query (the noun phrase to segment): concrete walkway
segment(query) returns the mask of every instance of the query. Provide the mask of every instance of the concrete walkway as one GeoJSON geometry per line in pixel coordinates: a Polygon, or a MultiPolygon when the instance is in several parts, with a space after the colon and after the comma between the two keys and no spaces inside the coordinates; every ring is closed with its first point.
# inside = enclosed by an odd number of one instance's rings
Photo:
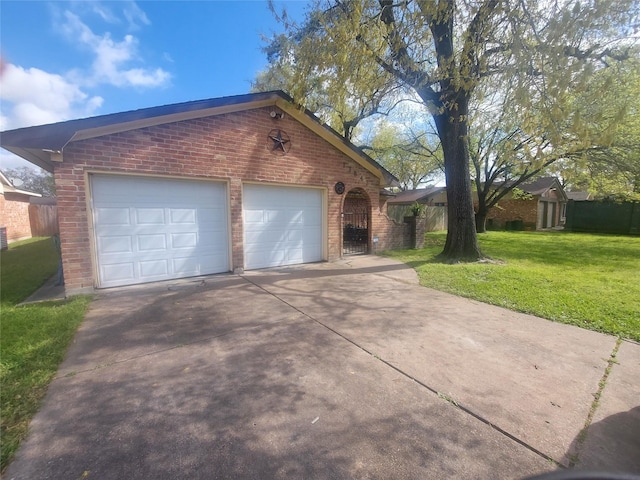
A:
{"type": "Polygon", "coordinates": [[[312,478],[522,478],[576,464],[575,468],[640,474],[640,350],[639,344],[482,304],[418,286],[415,271],[386,258],[360,255],[341,262],[309,265],[102,291],[93,303],[31,429],[31,433],[4,477],[8,479],[83,478],[109,479],[312,478]]]}

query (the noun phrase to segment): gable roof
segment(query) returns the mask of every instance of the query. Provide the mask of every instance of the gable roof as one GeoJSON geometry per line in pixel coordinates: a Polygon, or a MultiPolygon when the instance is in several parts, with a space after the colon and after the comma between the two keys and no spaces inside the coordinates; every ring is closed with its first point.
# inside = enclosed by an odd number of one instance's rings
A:
{"type": "Polygon", "coordinates": [[[518,188],[530,194],[535,195],[540,195],[551,189],[561,187],[559,182],[556,177],[542,177],[533,181],[521,184],[518,188]]]}
{"type": "MultiPolygon", "coordinates": [[[[520,184],[515,187],[534,196],[540,196],[550,190],[555,190],[559,191],[564,200],[567,200],[567,195],[564,190],[557,177],[542,177],[535,180],[520,184]]],[[[506,187],[513,187],[514,182],[510,180],[506,182],[496,182],[493,184],[493,188],[497,189],[506,185],[506,187]]]]}
{"type": "Polygon", "coordinates": [[[224,97],[173,104],[44,125],[23,128],[1,132],[0,139],[1,147],[52,173],[55,163],[63,161],[63,152],[66,145],[72,142],[106,135],[173,122],[243,111],[270,106],[276,106],[298,121],[378,177],[382,186],[396,186],[399,182],[392,174],[365,153],[328,126],[322,124],[314,114],[295,105],[292,98],[282,91],[266,92],[224,97]]]}
{"type": "Polygon", "coordinates": [[[396,194],[394,198],[391,199],[387,202],[390,204],[412,204],[416,202],[420,203],[420,202],[428,199],[428,198],[445,190],[445,187],[431,187],[427,188],[403,191],[396,194]]]}

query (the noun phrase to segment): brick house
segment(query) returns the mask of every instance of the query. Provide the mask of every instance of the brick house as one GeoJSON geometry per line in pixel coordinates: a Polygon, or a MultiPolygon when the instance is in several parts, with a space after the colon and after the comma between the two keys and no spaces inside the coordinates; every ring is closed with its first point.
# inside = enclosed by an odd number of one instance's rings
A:
{"type": "Polygon", "coordinates": [[[8,243],[32,237],[32,232],[29,211],[30,202],[32,198],[41,197],[42,195],[38,193],[23,190],[16,188],[10,180],[0,171],[0,225],[3,229],[3,247],[6,247],[4,240],[8,243]]]}
{"type": "Polygon", "coordinates": [[[447,206],[446,187],[429,187],[420,189],[408,190],[396,193],[394,197],[388,201],[389,205],[394,205],[411,206],[416,203],[428,206],[447,206]]]}
{"type": "Polygon", "coordinates": [[[519,189],[528,194],[522,198],[514,198],[513,194],[509,193],[490,210],[487,216],[487,228],[493,229],[516,228],[523,228],[531,230],[538,230],[556,227],[564,224],[566,208],[568,198],[562,186],[556,177],[543,177],[533,181],[520,185],[519,189]]]}
{"type": "Polygon", "coordinates": [[[233,271],[340,259],[344,254],[344,212],[351,202],[364,212],[363,252],[405,246],[408,227],[387,218],[385,187],[396,185],[398,181],[380,165],[317,120],[310,112],[299,109],[284,92],[268,92],[182,103],[2,132],[2,147],[55,174],[63,264],[67,294],[109,287],[233,271]]]}

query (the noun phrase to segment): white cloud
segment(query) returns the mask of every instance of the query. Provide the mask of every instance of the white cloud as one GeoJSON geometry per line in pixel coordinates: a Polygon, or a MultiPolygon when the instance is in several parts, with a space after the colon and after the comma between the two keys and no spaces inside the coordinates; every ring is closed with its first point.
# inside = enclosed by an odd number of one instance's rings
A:
{"type": "Polygon", "coordinates": [[[145,12],[139,7],[135,1],[126,1],[122,0],[117,2],[85,1],[76,1],[71,3],[72,9],[76,12],[83,16],[95,16],[107,23],[113,25],[123,25],[123,16],[126,21],[128,29],[132,31],[141,29],[141,25],[152,25],[145,12]],[[119,12],[119,7],[121,7],[122,16],[119,12]]]}
{"type": "Polygon", "coordinates": [[[25,69],[19,66],[7,63],[0,78],[0,96],[3,106],[3,113],[0,119],[0,130],[10,129],[55,122],[73,118],[90,116],[102,105],[103,99],[98,96],[91,96],[86,93],[77,85],[63,76],[46,72],[36,68],[25,69]]]}
{"type": "Polygon", "coordinates": [[[130,34],[124,36],[123,40],[119,41],[114,40],[108,32],[103,35],[97,35],[74,13],[66,11],[64,15],[65,21],[62,27],[63,33],[72,41],[79,42],[93,53],[95,58],[89,71],[83,70],[74,70],[73,75],[78,83],[89,86],[94,86],[100,84],[108,84],[119,87],[160,87],[168,84],[171,77],[170,73],[160,68],[151,69],[143,68],[126,68],[131,62],[141,61],[138,55],[138,39],[130,34]]]}
{"type": "Polygon", "coordinates": [[[93,1],[91,2],[84,2],[80,5],[86,5],[92,13],[97,15],[104,21],[108,23],[115,24],[119,23],[120,19],[114,14],[112,10],[103,3],[101,2],[93,1]]]}
{"type": "MultiPolygon", "coordinates": [[[[96,34],[75,14],[69,11],[61,12],[55,7],[53,11],[57,26],[62,25],[62,32],[76,46],[81,45],[94,56],[90,65],[78,67],[62,74],[52,73],[36,68],[27,68],[14,64],[0,62],[2,69],[0,73],[0,131],[91,116],[97,114],[104,101],[102,97],[89,92],[100,85],[108,84],[119,87],[153,88],[167,85],[172,75],[160,68],[144,68],[139,65],[144,63],[138,53],[138,39],[131,35],[126,35],[119,41],[114,40],[110,33],[96,34]]],[[[73,2],[73,8],[85,15],[89,15],[111,25],[120,25],[126,20],[129,31],[137,30],[142,26],[152,24],[135,2],[121,2],[105,4],[98,2],[73,2]],[[123,6],[122,15],[118,16],[114,9],[114,5],[123,6]]],[[[6,151],[0,151],[0,169],[26,165],[25,161],[6,151]]]]}
{"type": "MultiPolygon", "coordinates": [[[[0,130],[4,130],[49,123],[95,115],[103,103],[103,97],[90,93],[101,85],[110,85],[118,87],[152,88],[168,85],[171,75],[161,68],[144,68],[139,65],[143,62],[138,53],[139,41],[132,35],[126,35],[119,41],[114,40],[110,33],[96,34],[74,13],[68,10],[56,17],[63,34],[77,45],[84,47],[93,55],[93,60],[85,67],[78,67],[62,74],[48,72],[38,68],[25,68],[15,64],[3,63],[0,75],[0,98],[2,102],[0,117],[0,130]]],[[[122,14],[119,18],[113,12],[113,3],[106,6],[98,2],[80,2],[75,4],[82,11],[111,24],[122,22],[122,14]]],[[[133,2],[122,3],[126,20],[130,25],[151,24],[145,13],[133,2]]]]}
{"type": "Polygon", "coordinates": [[[139,8],[136,2],[129,2],[125,4],[123,12],[131,30],[136,30],[140,28],[139,23],[146,25],[151,25],[151,23],[145,12],[139,8]]]}

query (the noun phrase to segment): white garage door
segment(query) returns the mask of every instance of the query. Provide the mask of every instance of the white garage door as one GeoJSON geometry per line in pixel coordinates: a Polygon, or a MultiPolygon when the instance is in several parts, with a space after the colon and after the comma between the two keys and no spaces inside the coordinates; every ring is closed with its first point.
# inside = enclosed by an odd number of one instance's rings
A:
{"type": "Polygon", "coordinates": [[[269,186],[249,184],[244,186],[243,193],[245,269],[253,269],[313,262],[323,260],[323,198],[321,189],[269,186]]]}
{"type": "Polygon", "coordinates": [[[229,271],[229,258],[226,185],[218,183],[143,177],[95,175],[92,178],[92,201],[99,280],[99,287],[111,287],[224,272],[229,271]]]}

